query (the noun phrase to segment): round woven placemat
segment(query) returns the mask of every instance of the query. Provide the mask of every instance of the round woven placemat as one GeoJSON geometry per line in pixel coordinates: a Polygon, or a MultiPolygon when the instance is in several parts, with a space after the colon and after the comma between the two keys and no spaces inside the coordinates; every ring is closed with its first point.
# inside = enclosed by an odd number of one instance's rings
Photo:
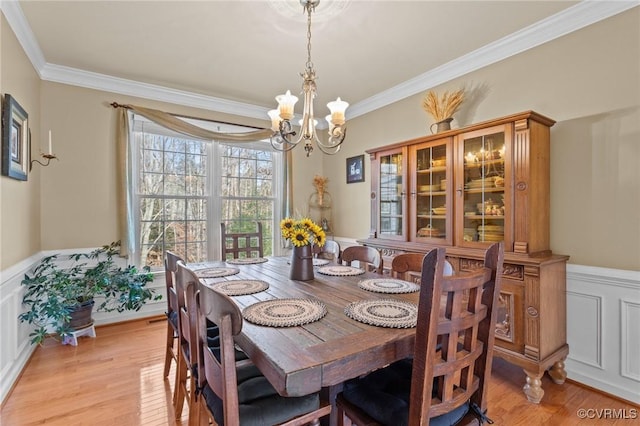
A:
{"type": "Polygon", "coordinates": [[[323,259],[315,258],[313,260],[313,266],[321,266],[329,264],[331,262],[327,259],[323,259]]]}
{"type": "Polygon", "coordinates": [[[364,274],[365,270],[349,266],[332,265],[330,266],[325,266],[318,268],[317,272],[321,274],[333,276],[351,276],[364,274]]]}
{"type": "Polygon", "coordinates": [[[238,274],[240,269],[232,267],[209,267],[211,268],[200,269],[194,271],[196,275],[200,278],[215,278],[238,274]]]}
{"type": "Polygon", "coordinates": [[[259,258],[244,258],[230,259],[226,260],[226,263],[236,265],[255,264],[264,263],[268,261],[269,260],[265,258],[261,258],[257,257],[259,258]]]}
{"type": "Polygon", "coordinates": [[[259,302],[244,309],[242,313],[245,320],[255,324],[273,327],[286,327],[297,326],[317,321],[325,316],[327,312],[325,304],[319,301],[311,299],[295,299],[277,299],[259,302]]]}
{"type": "Polygon", "coordinates": [[[269,284],[267,282],[260,280],[232,280],[214,284],[209,287],[228,296],[237,296],[253,294],[263,291],[269,288],[269,284]]]}
{"type": "Polygon", "coordinates": [[[397,294],[402,293],[410,293],[420,291],[420,286],[414,283],[402,280],[390,278],[374,278],[372,279],[366,279],[359,282],[358,285],[362,289],[374,292],[381,293],[397,294]]]}
{"type": "Polygon", "coordinates": [[[417,305],[407,302],[390,299],[384,299],[380,300],[370,300],[353,302],[346,307],[344,311],[346,315],[355,320],[363,323],[381,327],[394,328],[411,328],[416,326],[417,320],[417,305]]]}

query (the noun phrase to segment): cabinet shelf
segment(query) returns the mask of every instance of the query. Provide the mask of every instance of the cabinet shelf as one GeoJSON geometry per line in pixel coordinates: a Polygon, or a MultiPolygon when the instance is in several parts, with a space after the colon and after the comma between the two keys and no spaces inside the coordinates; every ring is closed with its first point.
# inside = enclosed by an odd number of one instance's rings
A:
{"type": "Polygon", "coordinates": [[[441,166],[439,167],[433,167],[426,169],[424,169],[416,170],[417,175],[418,174],[425,174],[432,173],[443,172],[447,170],[447,167],[445,166],[441,166]]]}
{"type": "Polygon", "coordinates": [[[491,187],[489,188],[476,188],[464,189],[465,192],[470,194],[485,193],[500,193],[505,191],[505,187],[491,187]]]}
{"type": "Polygon", "coordinates": [[[481,161],[470,163],[465,161],[464,164],[464,168],[467,169],[472,169],[479,168],[483,166],[499,165],[503,165],[505,160],[503,159],[492,159],[494,160],[489,160],[481,161]]]}
{"type": "Polygon", "coordinates": [[[473,215],[467,215],[465,214],[464,218],[466,219],[479,220],[477,219],[492,220],[494,219],[499,220],[504,220],[505,217],[501,215],[479,215],[481,214],[473,215]]]}
{"type": "Polygon", "coordinates": [[[417,195],[421,197],[434,196],[446,196],[448,192],[444,191],[437,191],[435,192],[418,192],[417,195]]]}

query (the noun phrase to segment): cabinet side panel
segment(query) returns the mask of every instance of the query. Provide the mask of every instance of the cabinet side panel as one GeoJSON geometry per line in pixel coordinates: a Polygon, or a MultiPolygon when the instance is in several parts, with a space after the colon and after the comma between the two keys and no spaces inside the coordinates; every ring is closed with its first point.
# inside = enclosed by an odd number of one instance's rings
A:
{"type": "Polygon", "coordinates": [[[529,233],[528,237],[529,245],[529,253],[535,253],[550,250],[550,236],[549,232],[550,220],[550,127],[529,119],[529,135],[530,139],[529,146],[529,176],[529,233]]]}
{"type": "MultiPolygon", "coordinates": [[[[514,187],[514,214],[516,219],[514,223],[514,252],[526,254],[529,250],[529,231],[531,227],[530,207],[529,200],[530,187],[529,142],[530,135],[528,126],[521,123],[517,124],[514,136],[513,155],[514,187]]],[[[524,123],[528,120],[522,120],[524,123]]]]}
{"type": "Polygon", "coordinates": [[[543,331],[540,337],[540,354],[542,358],[548,356],[566,343],[567,339],[567,334],[566,326],[567,322],[566,311],[567,300],[566,291],[566,261],[552,263],[541,265],[539,282],[540,288],[540,326],[543,331]]]}

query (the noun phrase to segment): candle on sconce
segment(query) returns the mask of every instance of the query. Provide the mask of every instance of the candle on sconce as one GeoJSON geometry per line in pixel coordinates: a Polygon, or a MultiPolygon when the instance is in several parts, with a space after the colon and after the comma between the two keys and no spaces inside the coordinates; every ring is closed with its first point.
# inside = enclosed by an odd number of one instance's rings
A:
{"type": "Polygon", "coordinates": [[[52,149],[52,134],[51,130],[49,130],[48,137],[48,151],[49,155],[51,155],[53,154],[52,149]]]}

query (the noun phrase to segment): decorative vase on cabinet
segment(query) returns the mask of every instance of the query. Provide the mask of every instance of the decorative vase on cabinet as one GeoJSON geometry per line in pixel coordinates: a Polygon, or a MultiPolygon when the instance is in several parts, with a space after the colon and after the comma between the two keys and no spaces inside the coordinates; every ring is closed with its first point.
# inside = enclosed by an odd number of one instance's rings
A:
{"type": "Polygon", "coordinates": [[[566,263],[569,257],[552,253],[550,246],[550,129],[554,121],[531,110],[449,131],[442,135],[427,136],[368,150],[371,161],[371,229],[369,238],[357,242],[378,248],[383,254],[384,264],[389,265],[396,254],[407,252],[425,253],[433,247],[446,246],[448,260],[452,263],[456,272],[466,272],[482,267],[483,250],[495,241],[503,241],[505,246],[503,283],[499,299],[495,355],[523,368],[527,378],[523,390],[530,401],[538,403],[542,398],[541,376],[547,371],[555,383],[562,383],[566,377],[564,362],[569,350],[566,340],[566,263]],[[403,189],[396,194],[402,208],[394,219],[403,225],[404,232],[390,233],[385,224],[389,221],[388,194],[388,159],[393,152],[403,156],[404,169],[394,169],[396,181],[402,182],[403,189]]]}

